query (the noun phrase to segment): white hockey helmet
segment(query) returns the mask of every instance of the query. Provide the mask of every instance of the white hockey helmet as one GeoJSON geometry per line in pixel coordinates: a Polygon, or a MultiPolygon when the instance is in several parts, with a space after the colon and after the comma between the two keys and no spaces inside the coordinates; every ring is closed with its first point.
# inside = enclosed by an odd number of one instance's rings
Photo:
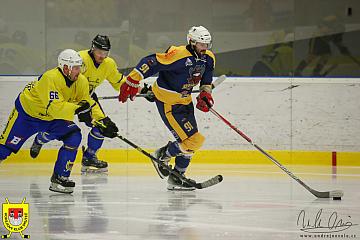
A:
{"type": "Polygon", "coordinates": [[[83,62],[81,57],[79,54],[79,53],[72,49],[65,49],[59,54],[58,59],[58,67],[62,69],[62,71],[65,65],[67,65],[68,66],[70,70],[75,66],[82,66],[83,62]]]}
{"type": "Polygon", "coordinates": [[[187,37],[187,42],[190,44],[196,44],[197,42],[202,43],[208,44],[208,46],[209,50],[212,46],[212,38],[209,31],[204,27],[202,26],[192,26],[188,32],[187,37]]]}

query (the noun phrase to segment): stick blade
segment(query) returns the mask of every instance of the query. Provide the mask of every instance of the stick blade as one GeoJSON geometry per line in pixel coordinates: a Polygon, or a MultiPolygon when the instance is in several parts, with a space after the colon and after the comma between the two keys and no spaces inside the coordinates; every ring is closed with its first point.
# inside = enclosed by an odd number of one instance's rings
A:
{"type": "Polygon", "coordinates": [[[319,192],[315,190],[311,189],[310,191],[312,194],[318,198],[341,198],[344,194],[342,190],[336,190],[325,192],[319,192]]]}
{"type": "Polygon", "coordinates": [[[220,76],[212,83],[212,87],[213,89],[217,87],[219,85],[224,81],[225,81],[226,77],[226,75],[222,75],[220,76]]]}
{"type": "Polygon", "coordinates": [[[201,183],[197,183],[195,187],[198,189],[208,188],[209,187],[217,184],[221,182],[222,182],[223,178],[222,175],[218,175],[208,180],[201,183]]]}
{"type": "Polygon", "coordinates": [[[334,191],[330,191],[329,197],[332,198],[336,197],[335,198],[341,197],[339,198],[343,197],[344,193],[342,190],[332,190],[334,191]]]}

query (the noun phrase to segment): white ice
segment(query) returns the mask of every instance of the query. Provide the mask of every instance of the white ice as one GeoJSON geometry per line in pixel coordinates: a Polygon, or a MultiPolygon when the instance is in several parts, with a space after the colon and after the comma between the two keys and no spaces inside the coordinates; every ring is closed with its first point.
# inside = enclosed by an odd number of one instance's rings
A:
{"type": "MultiPolygon", "coordinates": [[[[312,226],[316,225],[321,232],[337,231],[338,238],[330,239],[360,239],[360,193],[359,189],[360,169],[352,167],[337,168],[337,174],[333,174],[333,170],[326,167],[302,166],[288,167],[308,185],[317,190],[324,191],[339,189],[344,190],[344,197],[340,202],[329,199],[318,199],[274,165],[192,165],[188,176],[200,182],[220,173],[224,176],[224,181],[216,186],[191,192],[172,192],[166,190],[166,182],[157,177],[151,164],[111,164],[109,175],[80,175],[78,165],[74,168],[72,176],[76,183],[75,192],[71,195],[53,193],[48,190],[53,164],[14,164],[4,161],[0,166],[0,202],[5,203],[5,196],[13,203],[19,203],[25,197],[30,206],[29,226],[23,234],[30,234],[31,239],[125,239],[129,240],[160,239],[218,240],[243,239],[304,239],[303,224],[312,226]]],[[[1,235],[9,233],[1,223],[0,231],[1,235]]],[[[12,238],[20,239],[19,233],[13,233],[12,238]]]]}

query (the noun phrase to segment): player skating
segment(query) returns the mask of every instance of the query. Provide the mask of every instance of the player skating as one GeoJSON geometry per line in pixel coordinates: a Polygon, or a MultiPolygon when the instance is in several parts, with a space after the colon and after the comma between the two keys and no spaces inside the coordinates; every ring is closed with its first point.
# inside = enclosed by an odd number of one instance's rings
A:
{"type": "MultiPolygon", "coordinates": [[[[120,87],[119,101],[126,102],[129,95],[132,100],[138,91],[140,81],[159,72],[159,76],[152,87],[153,92],[156,98],[155,101],[162,120],[174,136],[176,141],[171,142],[155,151],[154,156],[167,165],[171,158],[175,156],[175,165],[174,170],[180,174],[185,173],[193,155],[202,145],[205,139],[198,131],[191,94],[193,87],[200,83],[200,93],[197,98],[196,108],[204,112],[210,111],[204,99],[211,104],[215,103],[211,94],[212,89],[211,85],[215,61],[215,56],[210,50],[212,43],[211,35],[205,27],[201,26],[191,27],[188,33],[186,46],[172,46],[164,53],[156,53],[143,58],[129,74],[125,83],[120,87]]],[[[174,174],[169,174],[168,170],[154,161],[153,162],[161,178],[169,176],[168,181],[168,190],[193,190],[196,188],[181,180],[174,174]]]]}
{"type": "MultiPolygon", "coordinates": [[[[109,55],[109,53],[111,46],[108,36],[102,35],[98,35],[93,39],[91,49],[79,51],[79,53],[83,61],[82,73],[87,79],[89,83],[89,89],[91,98],[95,100],[102,110],[95,92],[96,88],[103,83],[105,79],[106,79],[118,93],[123,75],[118,70],[115,62],[109,55]]],[[[88,135],[88,145],[86,149],[83,147],[82,167],[81,170],[83,173],[90,172],[108,172],[108,163],[97,158],[97,153],[101,147],[104,141],[104,137],[114,138],[118,129],[114,122],[112,122],[108,116],[103,121],[107,127],[107,131],[101,131],[97,126],[90,126],[92,128],[88,135]]],[[[33,158],[37,157],[43,144],[47,141],[49,133],[45,132],[41,132],[36,137],[30,149],[30,153],[33,158]]]]}
{"type": "Polygon", "coordinates": [[[80,72],[83,61],[79,54],[75,51],[71,49],[66,49],[59,54],[58,59],[58,67],[47,71],[39,77],[37,81],[32,82],[28,84],[15,101],[15,107],[10,116],[7,124],[0,138],[0,162],[4,160],[12,153],[17,153],[27,139],[38,132],[44,132],[48,133],[45,142],[55,139],[62,141],[63,145],[59,150],[53,173],[49,190],[64,193],[72,193],[76,184],[69,178],[81,139],[81,134],[80,129],[73,121],[75,113],[77,114],[80,122],[90,123],[94,120],[98,121],[106,125],[103,120],[105,117],[100,108],[96,103],[89,95],[89,85],[87,80],[80,72]]]}

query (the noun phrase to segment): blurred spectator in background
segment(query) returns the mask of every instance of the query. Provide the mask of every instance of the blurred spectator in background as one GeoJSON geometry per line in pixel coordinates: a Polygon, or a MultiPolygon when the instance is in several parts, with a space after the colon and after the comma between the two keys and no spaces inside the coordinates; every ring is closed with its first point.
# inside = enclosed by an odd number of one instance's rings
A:
{"type": "Polygon", "coordinates": [[[5,22],[6,21],[0,18],[0,44],[3,43],[10,42],[11,40],[9,36],[7,23],[5,22]]]}
{"type": "Polygon", "coordinates": [[[44,67],[44,61],[38,52],[27,46],[28,44],[28,36],[26,32],[21,30],[17,30],[9,36],[6,29],[4,29],[6,34],[2,35],[4,37],[0,37],[0,70],[1,74],[16,75],[30,75],[38,73],[36,72],[41,72],[44,67]]]}
{"type": "Polygon", "coordinates": [[[248,20],[250,26],[250,30],[253,31],[262,31],[270,29],[273,21],[273,9],[270,0],[252,0],[250,3],[249,8],[243,13],[243,17],[248,20]]]}
{"type": "Polygon", "coordinates": [[[293,70],[293,41],[294,37],[293,33],[288,33],[285,31],[281,31],[277,32],[274,32],[271,36],[270,42],[274,43],[265,47],[264,53],[262,55],[260,60],[256,62],[251,71],[251,76],[259,76],[263,77],[270,76],[292,76],[293,70]]]}
{"type": "Polygon", "coordinates": [[[89,42],[92,40],[88,31],[80,30],[74,34],[73,42],[70,37],[68,42],[64,42],[56,47],[54,51],[49,51],[50,55],[48,58],[47,66],[49,67],[53,67],[57,65],[56,56],[58,56],[60,52],[64,49],[73,49],[77,51],[88,48],[89,42]]]}
{"type": "Polygon", "coordinates": [[[338,17],[334,15],[330,15],[323,18],[319,24],[317,28],[317,32],[314,37],[309,40],[309,48],[308,52],[307,57],[300,62],[295,71],[295,76],[302,76],[305,69],[314,61],[314,67],[311,76],[325,76],[329,73],[329,69],[333,70],[338,64],[334,58],[332,65],[324,72],[325,69],[328,64],[330,59],[333,54],[332,46],[336,47],[340,53],[345,56],[352,57],[352,56],[348,48],[344,45],[343,40],[343,36],[345,31],[345,27],[343,21],[338,17]]]}
{"type": "Polygon", "coordinates": [[[150,52],[147,47],[148,43],[148,31],[142,27],[135,25],[130,35],[131,39],[130,38],[129,53],[129,67],[135,67],[138,62],[138,60],[142,58],[142,57],[150,54],[150,52]]]}
{"type": "Polygon", "coordinates": [[[91,39],[89,33],[89,32],[81,30],[77,32],[74,37],[74,43],[79,45],[79,50],[84,48],[88,46],[88,42],[89,43],[91,39]]]}
{"type": "Polygon", "coordinates": [[[47,0],[46,3],[46,14],[48,15],[47,22],[48,27],[56,27],[63,28],[64,26],[83,27],[107,27],[116,26],[122,16],[118,12],[119,7],[117,6],[124,1],[108,0],[97,1],[89,0],[69,0],[65,1],[47,0]],[[66,1],[69,4],[64,4],[66,1]],[[70,3],[71,7],[68,7],[70,3]]]}
{"type": "Polygon", "coordinates": [[[17,30],[18,31],[15,31],[12,35],[12,42],[15,43],[25,46],[26,46],[28,42],[28,38],[26,32],[17,30]]]}
{"type": "Polygon", "coordinates": [[[156,40],[155,45],[156,43],[155,47],[154,52],[165,52],[172,44],[173,40],[168,37],[169,36],[164,35],[160,35],[156,40]]]}

